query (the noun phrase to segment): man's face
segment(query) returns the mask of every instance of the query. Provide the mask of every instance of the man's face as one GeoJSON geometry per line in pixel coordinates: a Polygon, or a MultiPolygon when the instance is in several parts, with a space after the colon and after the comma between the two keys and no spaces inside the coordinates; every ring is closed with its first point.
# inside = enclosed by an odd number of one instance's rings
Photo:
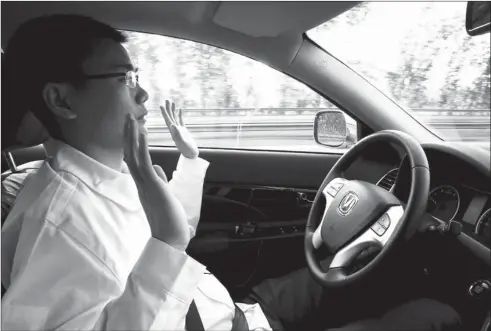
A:
{"type": "MultiPolygon", "coordinates": [[[[117,77],[113,78],[90,79],[85,82],[85,86],[74,91],[70,98],[70,106],[77,116],[71,123],[75,125],[76,135],[79,143],[96,145],[103,148],[122,148],[124,128],[127,114],[131,113],[139,120],[140,126],[144,126],[145,121],[143,117],[148,113],[143,104],[148,100],[148,93],[137,84],[135,88],[129,87],[126,83],[125,77],[117,77]]],[[[123,45],[108,39],[99,42],[92,53],[83,64],[82,68],[85,75],[93,75],[117,73],[125,73],[134,67],[123,45]]]]}

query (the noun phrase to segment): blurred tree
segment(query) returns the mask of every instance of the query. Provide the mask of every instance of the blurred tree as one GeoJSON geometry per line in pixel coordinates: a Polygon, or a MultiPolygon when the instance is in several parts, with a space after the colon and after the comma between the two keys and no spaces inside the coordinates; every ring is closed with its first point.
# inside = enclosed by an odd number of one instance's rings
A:
{"type": "MultiPolygon", "coordinates": [[[[463,13],[450,11],[449,15],[442,9],[445,3],[429,3],[413,4],[420,7],[412,27],[391,42],[397,42],[400,51],[397,55],[398,68],[389,71],[365,61],[361,54],[358,60],[346,63],[380,88],[386,88],[396,101],[413,108],[466,109],[490,109],[490,59],[489,38],[470,37],[466,35],[462,21],[463,13]]],[[[257,73],[253,60],[245,59],[239,71],[251,73],[250,77],[242,74],[231,76],[233,57],[242,57],[219,48],[198,43],[154,35],[129,32],[128,51],[142,69],[150,96],[149,104],[155,106],[163,96],[173,98],[185,108],[248,108],[262,106],[288,108],[336,108],[332,104],[302,84],[284,74],[278,74],[267,87],[257,83],[264,78],[257,73]],[[276,97],[268,99],[268,94],[276,97]]],[[[364,25],[379,3],[364,2],[316,29],[326,31],[326,35],[339,26],[351,29],[365,29],[364,25]]],[[[356,33],[349,35],[356,37],[356,33]]]]}
{"type": "MultiPolygon", "coordinates": [[[[371,31],[380,38],[392,37],[387,40],[388,46],[397,45],[396,62],[400,63],[396,70],[386,70],[383,62],[367,61],[361,54],[359,58],[342,59],[345,63],[353,68],[382,90],[388,90],[389,94],[399,103],[412,108],[438,109],[490,109],[490,76],[489,72],[490,54],[489,36],[479,37],[469,37],[464,30],[465,4],[436,3],[432,2],[401,4],[401,8],[409,8],[408,15],[413,18],[404,20],[400,24],[412,24],[409,29],[402,25],[396,40],[390,33],[385,34],[381,28],[385,21],[381,20],[374,21],[369,18],[374,15],[382,18],[382,12],[389,10],[401,10],[395,3],[384,7],[378,2],[365,2],[317,28],[312,33],[319,37],[315,40],[330,40],[330,36],[349,33],[351,40],[339,45],[341,51],[352,45],[363,44],[363,40],[357,40],[357,35],[364,35],[359,31],[371,31]]],[[[332,47],[327,49],[333,51],[332,47]]]]}
{"type": "Polygon", "coordinates": [[[178,39],[170,38],[168,46],[174,54],[173,59],[174,59],[173,72],[173,76],[176,81],[176,83],[170,90],[171,97],[184,109],[193,107],[193,100],[189,96],[190,78],[189,71],[185,67],[189,65],[190,55],[184,41],[178,39]]]}
{"type": "Polygon", "coordinates": [[[483,67],[483,71],[476,81],[472,92],[471,100],[472,104],[471,103],[472,108],[477,109],[490,109],[491,101],[491,79],[490,56],[490,49],[488,49],[487,55],[483,56],[482,60],[485,64],[483,67]]]}
{"type": "Polygon", "coordinates": [[[361,2],[346,13],[346,16],[342,17],[342,19],[346,21],[349,25],[355,26],[364,21],[369,13],[371,8],[370,3],[368,2],[361,2]]]}

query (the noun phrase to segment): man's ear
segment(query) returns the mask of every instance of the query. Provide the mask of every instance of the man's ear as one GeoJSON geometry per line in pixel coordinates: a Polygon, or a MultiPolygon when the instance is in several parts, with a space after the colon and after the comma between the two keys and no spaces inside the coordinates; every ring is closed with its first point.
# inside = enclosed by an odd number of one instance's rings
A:
{"type": "Polygon", "coordinates": [[[66,120],[76,119],[77,115],[70,107],[69,96],[70,88],[67,84],[59,83],[49,83],[44,86],[43,92],[43,97],[45,102],[47,106],[56,116],[66,120]]]}

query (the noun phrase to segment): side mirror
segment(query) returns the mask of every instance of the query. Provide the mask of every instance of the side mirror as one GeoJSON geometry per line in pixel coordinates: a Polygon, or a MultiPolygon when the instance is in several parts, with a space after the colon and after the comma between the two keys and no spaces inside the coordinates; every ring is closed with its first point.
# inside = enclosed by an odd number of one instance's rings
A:
{"type": "Polygon", "coordinates": [[[487,33],[491,31],[491,2],[487,1],[469,1],[467,5],[466,20],[466,28],[467,32],[470,36],[474,36],[481,35],[487,33]]]}
{"type": "Polygon", "coordinates": [[[345,144],[349,133],[344,113],[337,110],[329,110],[327,111],[321,111],[316,114],[314,125],[314,138],[317,143],[325,146],[334,147],[340,147],[345,144]]]}

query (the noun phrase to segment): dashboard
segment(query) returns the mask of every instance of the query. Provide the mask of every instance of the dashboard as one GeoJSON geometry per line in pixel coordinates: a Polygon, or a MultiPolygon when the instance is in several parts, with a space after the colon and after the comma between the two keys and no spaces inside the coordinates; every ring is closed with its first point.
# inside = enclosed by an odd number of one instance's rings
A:
{"type": "Polygon", "coordinates": [[[453,221],[457,221],[462,224],[464,232],[489,247],[491,240],[491,193],[483,191],[458,183],[443,183],[437,185],[431,189],[427,207],[427,212],[437,219],[446,223],[453,221]]]}
{"type": "MultiPolygon", "coordinates": [[[[425,233],[412,249],[419,250],[421,262],[425,269],[425,276],[433,280],[432,288],[440,287],[440,296],[448,298],[448,293],[455,293],[452,304],[459,307],[463,320],[472,321],[480,320],[489,309],[480,290],[474,293],[475,284],[489,280],[491,261],[491,163],[489,151],[469,144],[443,142],[436,144],[422,144],[430,169],[430,185],[426,210],[426,214],[422,216],[420,231],[425,233]],[[444,234],[440,231],[426,231],[430,225],[436,226],[454,221],[462,225],[462,232],[456,236],[457,232],[450,231],[444,234]]],[[[382,168],[384,173],[377,173],[377,177],[373,182],[390,191],[403,202],[407,202],[411,185],[411,165],[403,150],[390,144],[378,147],[378,155],[372,151],[369,164],[375,163],[376,159],[384,161],[377,166],[382,168]]]]}
{"type": "MultiPolygon", "coordinates": [[[[427,205],[427,212],[432,216],[442,222],[456,221],[462,224],[462,231],[467,235],[487,247],[491,249],[491,178],[489,173],[481,163],[461,152],[455,152],[449,145],[439,146],[424,146],[431,172],[429,197],[427,205]]],[[[379,180],[377,184],[387,189],[393,189],[394,194],[402,201],[407,201],[411,182],[410,168],[408,159],[404,158],[398,165],[394,160],[389,171],[379,180]]],[[[487,163],[489,167],[489,152],[485,151],[488,158],[487,163]]]]}

